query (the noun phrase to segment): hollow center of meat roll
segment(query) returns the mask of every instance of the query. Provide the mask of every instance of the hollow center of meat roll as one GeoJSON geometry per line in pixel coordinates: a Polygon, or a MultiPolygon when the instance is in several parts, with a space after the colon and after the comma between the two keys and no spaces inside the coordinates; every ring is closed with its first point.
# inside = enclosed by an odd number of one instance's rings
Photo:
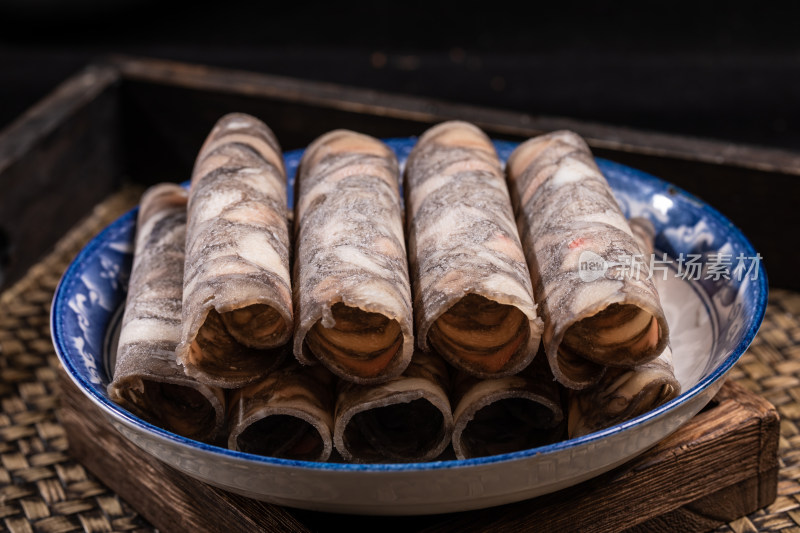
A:
{"type": "Polygon", "coordinates": [[[428,340],[435,349],[453,363],[468,371],[472,370],[484,373],[495,373],[500,371],[521,352],[526,350],[530,336],[530,329],[526,315],[513,305],[501,304],[476,294],[468,294],[435,321],[428,334],[428,340]]]}
{"type": "Polygon", "coordinates": [[[143,402],[147,409],[163,428],[189,438],[195,438],[199,435],[207,435],[216,423],[216,411],[207,398],[197,390],[191,387],[148,380],[143,380],[144,389],[143,396],[143,402]]]}
{"type": "Polygon", "coordinates": [[[659,348],[660,328],[656,318],[649,312],[633,304],[615,304],[610,305],[598,313],[577,322],[568,328],[563,337],[562,344],[569,352],[603,365],[629,367],[653,358],[659,348]]]}
{"type": "Polygon", "coordinates": [[[468,422],[461,435],[462,449],[467,457],[478,457],[502,454],[531,448],[547,444],[554,441],[554,428],[557,424],[553,410],[531,399],[515,397],[498,400],[478,410],[472,419],[468,422]]]}
{"type": "Polygon", "coordinates": [[[228,331],[239,343],[252,348],[266,349],[276,347],[286,343],[288,335],[288,328],[286,322],[279,312],[269,305],[263,304],[255,304],[243,308],[221,314],[221,318],[228,331]]]}
{"type": "Polygon", "coordinates": [[[296,460],[318,460],[324,448],[323,440],[318,431],[314,426],[306,421],[291,415],[277,414],[262,418],[249,426],[237,437],[237,445],[239,450],[247,453],[296,460]]]}
{"type": "Polygon", "coordinates": [[[316,322],[307,335],[305,341],[307,346],[319,359],[328,361],[352,375],[364,378],[378,377],[402,349],[403,337],[399,323],[379,313],[368,312],[358,308],[347,306],[340,302],[334,305],[331,309],[335,323],[333,327],[327,328],[323,326],[321,321],[316,322]]]}
{"type": "Polygon", "coordinates": [[[356,414],[351,418],[343,434],[344,443],[353,456],[364,462],[378,461],[388,459],[398,461],[414,461],[439,444],[444,437],[444,421],[442,413],[426,399],[420,398],[415,400],[369,409],[356,414]]]}
{"type": "Polygon", "coordinates": [[[191,345],[189,356],[192,364],[205,373],[232,379],[251,377],[255,374],[261,374],[267,369],[272,367],[275,362],[283,353],[283,347],[276,348],[271,350],[260,350],[246,346],[236,340],[229,331],[224,320],[216,310],[212,309],[208,314],[204,323],[191,345]]]}

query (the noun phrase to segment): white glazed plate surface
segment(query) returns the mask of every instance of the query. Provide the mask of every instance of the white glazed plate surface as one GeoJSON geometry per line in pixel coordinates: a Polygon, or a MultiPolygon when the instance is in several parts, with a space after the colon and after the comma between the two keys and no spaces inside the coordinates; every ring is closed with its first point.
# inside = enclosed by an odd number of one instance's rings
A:
{"type": "MultiPolygon", "coordinates": [[[[656,225],[656,248],[674,258],[700,258],[702,264],[717,263],[729,266],[727,279],[705,268],[688,276],[679,261],[673,261],[667,272],[654,274],[670,328],[676,375],[683,389],[681,396],[640,417],[586,436],[520,452],[467,460],[446,460],[424,463],[362,465],[297,461],[255,456],[193,441],[151,425],[110,402],[106,392],[115,345],[114,334],[125,299],[132,258],[136,209],[120,217],[85,247],[66,271],[53,299],[51,327],[56,351],[70,377],[125,437],[155,457],[197,479],[243,495],[278,504],[321,511],[364,514],[430,514],[482,508],[517,501],[559,490],[603,473],[640,454],[685,423],[706,405],[721,387],[724,377],[752,341],[763,319],[767,294],[767,278],[755,251],[738,229],[712,208],[663,181],[629,167],[597,159],[626,216],[646,216],[656,225]]],[[[413,145],[415,138],[387,139],[403,163],[413,145]]],[[[294,176],[302,151],[286,153],[287,174],[294,176]]],[[[497,141],[498,154],[504,161],[517,144],[497,141]]]]}

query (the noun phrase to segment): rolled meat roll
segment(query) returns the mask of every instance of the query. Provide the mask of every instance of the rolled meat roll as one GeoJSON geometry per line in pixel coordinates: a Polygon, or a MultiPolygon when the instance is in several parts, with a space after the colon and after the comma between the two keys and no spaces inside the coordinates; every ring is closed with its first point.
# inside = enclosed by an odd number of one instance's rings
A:
{"type": "Polygon", "coordinates": [[[671,350],[668,346],[657,359],[631,369],[609,368],[598,384],[590,388],[577,391],[569,391],[568,420],[568,431],[570,439],[606,428],[641,415],[654,409],[679,395],[681,388],[674,374],[671,350]]]}
{"type": "Polygon", "coordinates": [[[560,390],[550,371],[545,357],[538,357],[527,368],[517,375],[498,378],[480,379],[462,372],[453,379],[454,428],[452,442],[456,456],[461,459],[502,454],[536,447],[558,441],[562,437],[564,416],[561,405],[560,390]]]}
{"type": "Polygon", "coordinates": [[[254,454],[297,460],[326,461],[332,452],[333,398],[334,376],[323,367],[303,367],[293,359],[289,359],[263,379],[231,393],[230,408],[230,428],[228,448],[254,454]]]}
{"type": "Polygon", "coordinates": [[[209,384],[227,388],[239,387],[259,379],[277,365],[290,348],[289,343],[293,328],[293,317],[289,268],[289,238],[287,216],[286,177],[280,148],[272,132],[259,120],[245,114],[228,114],[218,121],[199,153],[193,174],[189,203],[183,302],[183,330],[177,355],[187,374],[209,384]]]}
{"type": "Polygon", "coordinates": [[[405,173],[405,187],[410,261],[414,291],[414,307],[418,346],[424,350],[434,349],[454,366],[478,377],[496,377],[517,373],[531,362],[539,346],[542,324],[537,315],[532,293],[531,281],[515,223],[508,191],[499,159],[489,138],[478,128],[468,123],[453,121],[434,126],[422,135],[408,157],[405,173]]]}
{"type": "MultiPolygon", "coordinates": [[[[598,384],[582,391],[570,391],[568,398],[568,427],[569,437],[573,438],[597,431],[635,417],[650,411],[676,397],[680,394],[681,387],[675,376],[671,349],[669,345],[657,359],[631,369],[609,368],[598,384]]],[[[651,221],[643,217],[630,218],[629,223],[640,249],[644,255],[648,256],[654,252],[655,229],[651,221]]]]}
{"type": "Polygon", "coordinates": [[[376,383],[400,375],[409,364],[413,351],[413,330],[410,291],[398,180],[399,172],[395,155],[385,144],[371,137],[346,130],[337,130],[318,138],[305,151],[298,170],[297,184],[298,192],[295,214],[296,256],[294,268],[295,284],[294,291],[298,324],[294,340],[294,354],[301,363],[310,364],[319,361],[342,379],[359,383],[376,383]]]}
{"type": "Polygon", "coordinates": [[[428,461],[437,458],[449,444],[453,425],[451,409],[448,397],[449,376],[447,368],[443,360],[435,354],[417,351],[402,376],[374,385],[362,385],[344,381],[339,383],[336,405],[334,440],[336,448],[345,460],[364,463],[384,461],[406,462],[411,461],[428,461]]]}
{"type": "Polygon", "coordinates": [[[633,235],[645,259],[649,263],[649,257],[654,251],[655,228],[652,222],[648,219],[644,217],[633,217],[628,220],[633,235]]]}
{"type": "Polygon", "coordinates": [[[160,184],[149,189],[143,196],[138,215],[135,252],[120,335],[113,378],[107,389],[110,398],[138,416],[160,427],[189,438],[205,441],[211,440],[223,429],[225,416],[225,397],[221,389],[204,385],[187,376],[176,361],[175,350],[181,336],[181,308],[186,220],[186,192],[177,184],[160,184]]]}
{"type": "Polygon", "coordinates": [[[630,368],[651,361],[665,350],[668,340],[668,327],[655,286],[648,278],[648,265],[605,179],[597,167],[586,143],[576,133],[560,131],[531,139],[518,147],[509,158],[507,169],[520,232],[545,326],[542,340],[555,377],[568,388],[579,389],[598,382],[606,366],[630,368]]]}

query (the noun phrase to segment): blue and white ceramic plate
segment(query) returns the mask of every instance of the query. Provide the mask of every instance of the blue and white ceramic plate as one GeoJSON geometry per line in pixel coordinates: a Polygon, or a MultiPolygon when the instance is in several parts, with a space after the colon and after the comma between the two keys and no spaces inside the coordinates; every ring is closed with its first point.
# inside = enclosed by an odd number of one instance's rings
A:
{"type": "MultiPolygon", "coordinates": [[[[684,390],[679,397],[640,417],[590,435],[520,452],[469,460],[445,460],[425,463],[365,465],[295,461],[257,456],[192,441],[144,422],[109,400],[106,390],[112,368],[114,314],[124,303],[132,257],[136,209],[111,224],[79,253],[62,278],[52,305],[52,333],[57,352],[68,374],[125,437],[157,458],[195,478],[236,493],[282,505],[331,512],[401,515],[439,513],[475,509],[522,500],[565,488],[609,470],[639,454],[681,426],[702,409],[721,387],[724,377],[752,341],[763,319],[767,295],[766,276],[758,255],[740,231],[714,209],[670,184],[637,170],[605,160],[597,160],[627,216],[647,216],[656,225],[658,254],[667,252],[669,261],[656,265],[657,284],[670,327],[676,374],[684,390]]],[[[386,141],[404,162],[416,139],[403,138],[386,141]]],[[[286,153],[287,171],[293,177],[302,152],[286,153]]],[[[497,150],[504,161],[516,144],[496,142],[497,150]]]]}

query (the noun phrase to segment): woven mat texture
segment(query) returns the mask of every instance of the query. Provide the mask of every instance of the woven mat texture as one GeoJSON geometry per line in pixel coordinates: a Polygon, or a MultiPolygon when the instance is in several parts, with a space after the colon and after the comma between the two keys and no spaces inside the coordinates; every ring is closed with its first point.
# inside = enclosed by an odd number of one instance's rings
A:
{"type": "MultiPolygon", "coordinates": [[[[80,248],[103,227],[137,202],[142,189],[130,188],[122,191],[96,207],[90,216],[66,235],[51,254],[29,270],[24,278],[0,295],[0,479],[0,524],[11,533],[46,532],[154,531],[152,527],[126,503],[70,457],[65,433],[56,416],[58,401],[56,382],[58,362],[52,345],[49,328],[49,313],[52,296],[62,273],[80,248]]],[[[763,396],[777,407],[781,416],[780,463],[778,498],[772,505],[722,527],[718,531],[752,532],[761,531],[800,532],[800,344],[800,294],[775,288],[770,294],[766,317],[755,341],[732,371],[730,378],[763,396]]]]}

